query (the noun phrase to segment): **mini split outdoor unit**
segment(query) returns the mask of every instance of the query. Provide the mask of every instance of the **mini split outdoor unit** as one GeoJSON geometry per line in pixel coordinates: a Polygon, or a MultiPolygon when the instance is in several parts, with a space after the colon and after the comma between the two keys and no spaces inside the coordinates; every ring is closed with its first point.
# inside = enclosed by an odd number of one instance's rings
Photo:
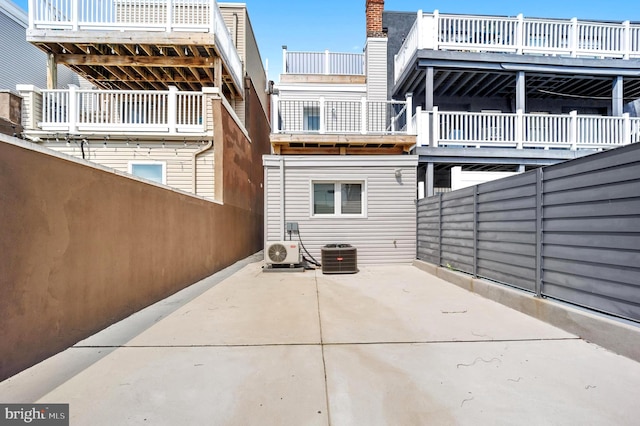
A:
{"type": "Polygon", "coordinates": [[[265,263],[271,265],[295,265],[301,263],[301,255],[298,243],[293,241],[278,241],[276,242],[267,242],[264,253],[265,255],[265,263]]]}
{"type": "Polygon", "coordinates": [[[349,244],[328,244],[321,248],[322,262],[322,268],[323,274],[349,274],[358,272],[357,265],[357,249],[349,244]]]}

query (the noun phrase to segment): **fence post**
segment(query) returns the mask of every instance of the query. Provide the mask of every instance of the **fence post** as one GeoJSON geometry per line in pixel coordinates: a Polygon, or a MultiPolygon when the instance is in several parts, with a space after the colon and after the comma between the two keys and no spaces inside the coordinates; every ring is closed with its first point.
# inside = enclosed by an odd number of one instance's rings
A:
{"type": "Polygon", "coordinates": [[[543,288],[543,284],[542,280],[543,276],[542,266],[543,255],[542,257],[543,243],[543,175],[544,171],[542,167],[541,168],[536,169],[536,253],[535,286],[535,295],[538,297],[542,297],[543,288]]]}
{"type": "Polygon", "coordinates": [[[286,74],[288,73],[287,54],[287,45],[282,45],[282,74],[286,74]]]}
{"type": "Polygon", "coordinates": [[[71,2],[72,3],[71,7],[71,11],[72,29],[76,32],[79,28],[79,4],[80,2],[76,0],[71,2]]]}
{"type": "Polygon", "coordinates": [[[623,113],[622,118],[623,116],[623,140],[621,144],[626,145],[631,143],[631,125],[630,114],[628,113],[623,113]]]}
{"type": "Polygon", "coordinates": [[[424,132],[429,130],[423,130],[423,126],[421,121],[422,119],[422,111],[421,106],[417,106],[415,115],[416,119],[415,123],[416,127],[414,131],[417,136],[416,140],[416,144],[419,148],[419,146],[423,146],[423,138],[425,137],[425,133],[424,132]]]}
{"type": "Polygon", "coordinates": [[[177,133],[177,98],[178,88],[174,86],[169,86],[168,101],[167,117],[168,131],[173,134],[177,133]]]}
{"type": "Polygon", "coordinates": [[[174,0],[166,0],[166,19],[167,17],[166,26],[166,32],[171,32],[172,28],[173,20],[173,14],[172,1],[174,0]]]}
{"type": "Polygon", "coordinates": [[[430,126],[432,131],[432,138],[430,146],[434,147],[438,147],[439,143],[438,142],[440,137],[439,132],[440,129],[439,122],[438,107],[434,105],[432,113],[432,122],[430,126]]]}
{"type": "Polygon", "coordinates": [[[28,13],[29,25],[29,29],[34,29],[35,27],[35,21],[36,13],[35,15],[36,1],[34,0],[28,0],[28,13]]]}
{"type": "Polygon", "coordinates": [[[325,50],[324,61],[324,74],[326,75],[330,74],[330,55],[329,50],[325,50]]]}
{"type": "Polygon", "coordinates": [[[578,134],[577,111],[570,111],[570,134],[571,150],[576,152],[577,148],[578,134]]]}
{"type": "Polygon", "coordinates": [[[425,46],[422,39],[424,31],[423,26],[424,23],[423,18],[423,12],[420,8],[417,13],[416,22],[416,46],[417,50],[419,50],[429,46],[425,46]]]}
{"type": "Polygon", "coordinates": [[[278,117],[279,117],[279,108],[280,106],[279,95],[275,93],[271,95],[272,101],[272,110],[271,125],[272,133],[277,134],[280,132],[280,125],[278,117]]]}
{"type": "Polygon", "coordinates": [[[523,14],[517,14],[516,33],[516,54],[523,54],[525,41],[524,32],[525,25],[524,24],[524,19],[523,14]]]}
{"type": "Polygon", "coordinates": [[[326,107],[325,98],[322,96],[320,96],[319,101],[319,133],[323,135],[326,131],[326,116],[325,111],[326,107]]]}
{"type": "Polygon", "coordinates": [[[362,97],[361,100],[361,134],[366,134],[367,132],[367,101],[366,97],[362,97]]]}
{"type": "Polygon", "coordinates": [[[406,94],[405,116],[406,118],[406,131],[408,135],[412,135],[414,130],[413,127],[413,106],[412,102],[413,94],[414,93],[410,92],[406,94]]]}
{"type": "Polygon", "coordinates": [[[69,83],[68,116],[67,118],[69,127],[69,133],[72,134],[77,133],[78,104],[78,99],[77,92],[78,86],[69,83]]]}
{"type": "Polygon", "coordinates": [[[477,271],[478,267],[478,230],[478,199],[479,185],[474,185],[473,210],[473,270],[472,270],[474,279],[478,277],[477,271]]]}
{"type": "Polygon", "coordinates": [[[632,48],[632,41],[631,34],[630,21],[627,20],[623,22],[624,29],[623,34],[622,49],[623,47],[623,59],[629,59],[632,48]]]}
{"type": "Polygon", "coordinates": [[[440,32],[440,18],[438,10],[434,10],[433,22],[434,22],[431,33],[431,41],[433,50],[439,50],[440,32]]]}
{"type": "Polygon", "coordinates": [[[438,266],[442,266],[442,194],[441,191],[438,195],[438,266]]]}
{"type": "Polygon", "coordinates": [[[571,34],[570,41],[571,57],[577,57],[577,53],[579,44],[578,37],[579,32],[578,29],[578,24],[577,17],[576,19],[575,17],[571,19],[571,34]]]}
{"type": "Polygon", "coordinates": [[[516,113],[516,131],[515,138],[516,136],[517,149],[523,149],[524,133],[524,114],[522,109],[518,109],[516,113]]]}

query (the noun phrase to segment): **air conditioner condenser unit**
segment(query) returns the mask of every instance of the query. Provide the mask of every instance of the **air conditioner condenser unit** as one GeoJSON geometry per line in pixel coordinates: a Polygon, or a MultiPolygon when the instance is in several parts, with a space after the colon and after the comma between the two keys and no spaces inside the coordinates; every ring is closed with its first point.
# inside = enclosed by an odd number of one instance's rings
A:
{"type": "Polygon", "coordinates": [[[299,243],[292,241],[278,241],[274,242],[267,242],[264,252],[265,258],[265,263],[269,265],[292,265],[301,263],[301,255],[299,245],[299,243]]]}

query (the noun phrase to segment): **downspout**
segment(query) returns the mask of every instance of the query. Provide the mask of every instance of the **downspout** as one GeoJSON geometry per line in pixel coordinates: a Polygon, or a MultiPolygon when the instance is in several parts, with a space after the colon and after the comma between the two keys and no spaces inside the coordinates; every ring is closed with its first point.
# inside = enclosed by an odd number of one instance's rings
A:
{"type": "Polygon", "coordinates": [[[233,13],[234,21],[234,44],[237,50],[238,46],[238,31],[239,21],[239,17],[237,13],[233,13]]]}
{"type": "Polygon", "coordinates": [[[281,218],[280,229],[280,238],[283,242],[285,238],[285,176],[285,161],[284,156],[280,155],[280,207],[281,215],[280,220],[281,218]]]}
{"type": "MultiPolygon", "coordinates": [[[[192,155],[192,187],[194,195],[197,195],[197,156],[208,150],[210,150],[213,146],[213,140],[210,140],[204,147],[199,150],[195,151],[192,155]]],[[[215,197],[215,190],[214,192],[214,199],[215,197]]],[[[214,167],[215,170],[215,164],[214,167]]]]}

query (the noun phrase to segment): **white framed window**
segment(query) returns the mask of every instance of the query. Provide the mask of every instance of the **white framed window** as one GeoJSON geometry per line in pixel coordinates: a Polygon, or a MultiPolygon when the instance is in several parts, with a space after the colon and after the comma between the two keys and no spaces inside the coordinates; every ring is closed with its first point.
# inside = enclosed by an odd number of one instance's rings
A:
{"type": "Polygon", "coordinates": [[[153,181],[162,184],[166,184],[166,163],[159,161],[130,161],[128,167],[128,172],[133,175],[153,181]]]}
{"type": "Polygon", "coordinates": [[[311,182],[311,217],[356,217],[361,218],[366,217],[366,181],[331,181],[315,180],[311,182]]]}

